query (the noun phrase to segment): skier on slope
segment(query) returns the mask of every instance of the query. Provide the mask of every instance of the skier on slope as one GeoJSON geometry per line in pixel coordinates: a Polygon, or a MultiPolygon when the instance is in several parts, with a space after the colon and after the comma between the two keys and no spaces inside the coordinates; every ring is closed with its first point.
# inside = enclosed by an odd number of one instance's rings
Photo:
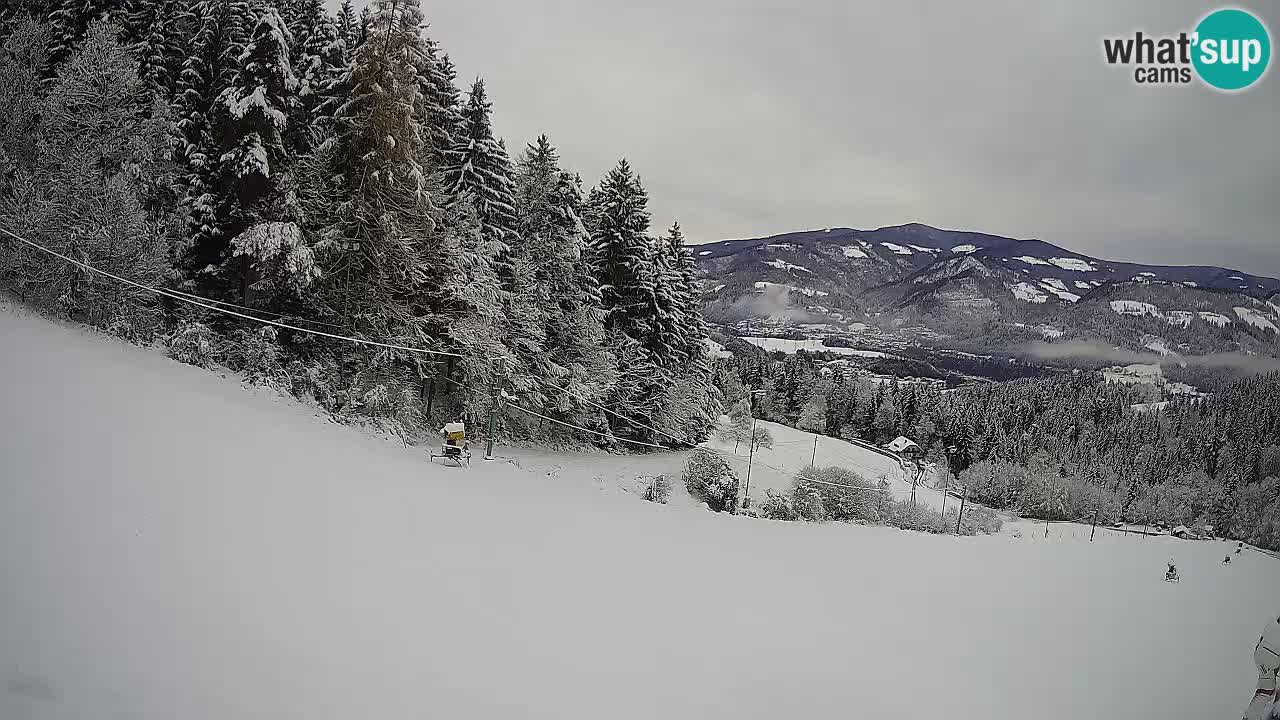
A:
{"type": "Polygon", "coordinates": [[[1277,681],[1277,673],[1280,668],[1280,616],[1267,624],[1255,649],[1254,659],[1259,669],[1256,692],[1242,720],[1280,720],[1280,699],[1276,695],[1277,681]]]}

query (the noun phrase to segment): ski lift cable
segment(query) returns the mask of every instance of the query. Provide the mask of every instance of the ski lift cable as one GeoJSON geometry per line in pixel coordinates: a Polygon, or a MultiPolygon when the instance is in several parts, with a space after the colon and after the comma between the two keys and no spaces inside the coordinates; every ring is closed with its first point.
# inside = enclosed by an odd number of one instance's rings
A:
{"type": "Polygon", "coordinates": [[[649,425],[625,416],[601,404],[577,395],[571,390],[553,383],[547,383],[552,387],[567,393],[578,401],[596,408],[634,425],[666,437],[680,444],[692,449],[698,447],[696,445],[649,425]]]}
{"type": "Polygon", "coordinates": [[[22,243],[88,271],[96,273],[133,287],[162,297],[166,297],[227,315],[284,329],[364,345],[424,354],[464,358],[462,354],[443,351],[431,350],[356,338],[312,329],[308,329],[268,319],[258,318],[198,300],[167,290],[146,285],[111,273],[52,250],[18,235],[1,226],[0,231],[22,243]]]}
{"type": "MultiPolygon", "coordinates": [[[[670,449],[665,446],[631,439],[618,437],[614,435],[586,428],[540,414],[508,401],[506,405],[529,415],[590,434],[617,441],[648,447],[660,449],[670,449]]],[[[488,395],[457,380],[443,376],[440,376],[445,380],[469,392],[479,395],[488,395]]]]}
{"type": "Polygon", "coordinates": [[[166,288],[167,292],[182,295],[192,299],[217,305],[242,310],[276,318],[294,318],[300,321],[323,326],[338,328],[344,327],[339,324],[305,318],[294,314],[281,313],[243,306],[228,302],[217,300],[200,295],[172,288],[166,288]]]}
{"type": "MultiPolygon", "coordinates": [[[[146,292],[238,318],[293,331],[364,345],[424,354],[464,358],[461,354],[380,342],[299,327],[285,323],[251,316],[213,304],[220,302],[178,291],[157,288],[122,277],[70,257],[27,239],[1,226],[0,232],[22,243],[87,271],[95,273],[146,292]]],[[[726,458],[738,458],[734,455],[712,448],[694,444],[641,422],[626,417],[607,407],[575,395],[568,389],[552,384],[552,386],[569,393],[580,401],[598,408],[623,420],[669,438],[689,449],[701,448],[726,458]]],[[[590,434],[635,445],[660,449],[671,449],[666,446],[625,438],[585,428],[540,414],[509,402],[513,408],[530,415],[590,434]]],[[[760,461],[759,465],[784,474],[788,471],[760,461]]],[[[473,392],[477,391],[449,378],[445,379],[473,392]]],[[[246,308],[252,312],[258,311],[246,308]]]]}
{"type": "MultiPolygon", "coordinates": [[[[351,337],[323,331],[303,328],[272,320],[255,317],[213,304],[220,302],[178,291],[154,287],[119,276],[53,250],[19,235],[1,226],[0,232],[26,245],[87,271],[92,272],[152,294],[242,319],[293,331],[364,345],[424,354],[464,358],[462,354],[449,352],[424,349],[351,337]]],[[[539,414],[510,402],[513,408],[534,416],[590,434],[635,445],[660,449],[671,449],[661,445],[624,438],[578,426],[539,414]]],[[[648,429],[666,436],[691,449],[699,447],[649,426],[648,429]]],[[[583,400],[634,424],[645,425],[630,420],[603,406],[583,400]]],[[[477,391],[448,377],[444,378],[471,392],[477,391]]],[[[779,472],[786,472],[763,463],[759,463],[779,472]]],[[[713,452],[724,454],[709,448],[713,452]]]]}

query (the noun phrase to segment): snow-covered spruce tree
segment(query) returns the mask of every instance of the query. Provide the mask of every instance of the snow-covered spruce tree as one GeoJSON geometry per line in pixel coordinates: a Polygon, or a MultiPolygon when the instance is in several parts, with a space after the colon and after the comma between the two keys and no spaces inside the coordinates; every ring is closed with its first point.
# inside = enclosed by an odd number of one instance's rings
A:
{"type": "Polygon", "coordinates": [[[641,426],[659,424],[664,418],[665,395],[676,382],[667,363],[653,352],[652,338],[656,321],[655,266],[652,243],[646,234],[649,224],[646,192],[626,161],[622,160],[593,191],[591,201],[591,257],[600,288],[607,332],[613,335],[609,342],[618,354],[619,381],[611,401],[626,420],[615,424],[615,432],[636,437],[650,437],[654,434],[641,426]]]}
{"type": "Polygon", "coordinates": [[[150,88],[166,97],[172,96],[188,50],[187,44],[195,29],[196,19],[183,11],[179,0],[135,0],[129,18],[128,40],[132,51],[140,62],[139,75],[150,88]]]}
{"type": "Polygon", "coordinates": [[[456,85],[456,72],[447,53],[443,53],[435,42],[427,38],[429,72],[424,90],[427,109],[427,129],[434,167],[444,169],[448,166],[462,132],[462,121],[460,93],[456,85]]]}
{"type": "Polygon", "coordinates": [[[580,218],[583,204],[578,179],[559,168],[558,154],[545,135],[527,147],[516,166],[516,202],[520,242],[510,251],[517,265],[515,294],[521,301],[539,306],[532,317],[542,324],[540,341],[544,352],[531,363],[542,407],[576,424],[600,425],[601,412],[591,405],[603,401],[615,377],[615,360],[604,344],[603,315],[598,288],[587,257],[588,236],[580,218]]]}
{"type": "Polygon", "coordinates": [[[349,55],[353,53],[360,36],[359,21],[355,13],[351,0],[342,0],[335,22],[339,38],[343,43],[349,55]]]}
{"type": "MultiPolygon", "coordinates": [[[[30,167],[21,168],[9,194],[0,197],[0,217],[7,226],[23,228],[29,238],[56,251],[148,286],[160,283],[167,272],[163,219],[150,217],[144,204],[146,187],[138,178],[162,174],[168,146],[164,119],[156,117],[149,92],[137,74],[137,63],[118,39],[119,28],[105,21],[95,21],[85,30],[84,39],[59,69],[41,106],[38,150],[30,167]]],[[[20,279],[20,294],[131,339],[151,337],[157,328],[161,314],[153,296],[28,249],[9,258],[9,273],[20,279]]]]}
{"type": "MultiPolygon", "coordinates": [[[[458,380],[466,387],[457,396],[462,415],[468,422],[479,426],[492,407],[488,390],[504,384],[519,385],[519,363],[503,340],[507,327],[504,302],[507,298],[496,271],[495,261],[501,246],[482,231],[474,209],[468,201],[440,209],[439,251],[443,254],[440,270],[438,291],[431,293],[431,305],[439,311],[437,322],[442,323],[449,349],[462,355],[454,368],[458,380]]],[[[520,405],[527,406],[522,397],[520,405]]]]}
{"type": "Polygon", "coordinates": [[[688,361],[690,346],[688,337],[689,321],[685,314],[689,308],[680,260],[680,256],[684,251],[682,239],[678,224],[674,224],[666,237],[652,239],[654,310],[654,317],[645,343],[661,364],[668,367],[681,367],[688,361]]]}
{"type": "MultiPolygon", "coordinates": [[[[238,60],[239,66],[229,86],[219,95],[216,110],[218,117],[217,129],[223,153],[219,156],[218,219],[224,237],[232,238],[226,246],[205,248],[220,266],[222,278],[245,304],[258,299],[251,295],[251,286],[262,278],[262,264],[273,262],[279,253],[296,251],[301,243],[297,229],[276,227],[258,231],[256,225],[296,220],[284,206],[289,156],[284,141],[288,113],[296,101],[297,83],[289,60],[290,34],[277,10],[267,5],[256,8],[254,29],[238,60]]],[[[310,277],[309,267],[302,271],[310,277]]]]}
{"type": "MultiPolygon", "coordinates": [[[[477,79],[473,85],[467,102],[461,109],[462,123],[452,151],[446,159],[442,168],[450,202],[470,201],[475,210],[480,229],[486,240],[498,244],[500,256],[506,256],[506,245],[514,240],[516,221],[513,195],[511,162],[502,144],[493,136],[490,118],[491,104],[487,97],[483,80],[477,79]]],[[[509,276],[510,268],[505,268],[501,274],[509,276]]]]}
{"type": "Polygon", "coordinates": [[[218,218],[221,149],[215,125],[217,101],[231,84],[239,68],[238,60],[249,38],[252,18],[247,0],[197,0],[189,11],[196,31],[189,44],[189,53],[177,78],[174,97],[177,139],[176,158],[180,167],[179,176],[187,222],[182,245],[175,255],[188,281],[215,267],[227,242],[218,218]]]}
{"type": "Polygon", "coordinates": [[[595,223],[591,240],[592,257],[600,286],[606,329],[620,331],[641,342],[652,334],[654,299],[654,261],[646,232],[649,228],[648,195],[624,158],[606,177],[593,193],[592,212],[595,223]]]}
{"type": "Polygon", "coordinates": [[[359,14],[357,39],[354,47],[358,47],[366,42],[370,34],[370,30],[373,20],[373,13],[369,5],[366,5],[359,14]]]}
{"type": "MultiPolygon", "coordinates": [[[[370,23],[368,41],[359,46],[343,83],[349,93],[334,115],[334,137],[319,149],[314,170],[305,174],[303,202],[308,229],[319,239],[314,248],[331,270],[307,294],[314,313],[341,320],[352,333],[410,347],[451,349],[466,357],[452,360],[454,378],[486,389],[493,375],[490,359],[503,353],[492,327],[500,311],[491,296],[498,284],[485,276],[490,254],[468,216],[469,208],[447,209],[434,202],[435,184],[424,164],[428,157],[422,100],[424,44],[419,32],[421,13],[416,0],[381,0],[370,23]]],[[[400,404],[408,386],[430,372],[427,358],[407,351],[374,352],[342,345],[331,350],[342,370],[333,384],[348,388],[333,391],[339,405],[366,407],[363,398],[382,384],[387,392],[374,393],[400,404]]]]}
{"type": "Polygon", "coordinates": [[[336,80],[344,73],[348,61],[346,41],[320,0],[296,0],[290,6],[290,13],[285,19],[291,35],[290,59],[294,74],[298,81],[297,102],[292,105],[289,117],[289,126],[286,138],[291,149],[297,153],[309,152],[314,146],[319,126],[318,117],[328,110],[329,97],[336,80]]]}
{"type": "Polygon", "coordinates": [[[685,246],[678,222],[672,226],[655,251],[655,295],[656,315],[650,347],[657,356],[663,358],[675,382],[667,389],[664,401],[665,425],[681,433],[686,440],[699,443],[715,428],[721,411],[720,395],[713,382],[713,370],[707,342],[708,332],[701,311],[700,295],[693,258],[685,246]]]}
{"type": "Polygon", "coordinates": [[[133,0],[56,0],[50,3],[49,21],[52,33],[51,61],[55,67],[70,55],[74,47],[85,37],[88,28],[95,20],[106,20],[115,23],[118,28],[128,27],[129,16],[133,8],[133,0]]]}

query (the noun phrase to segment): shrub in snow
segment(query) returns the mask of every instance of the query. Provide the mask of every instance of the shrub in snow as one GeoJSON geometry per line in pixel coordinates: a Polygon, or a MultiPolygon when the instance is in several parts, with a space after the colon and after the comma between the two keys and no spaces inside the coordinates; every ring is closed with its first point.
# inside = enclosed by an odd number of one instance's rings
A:
{"type": "Polygon", "coordinates": [[[812,486],[804,486],[795,488],[792,497],[792,506],[796,519],[818,522],[823,522],[829,519],[823,499],[812,486]]]}
{"type": "Polygon", "coordinates": [[[791,521],[798,519],[798,516],[790,498],[771,489],[766,489],[766,500],[760,505],[759,512],[760,517],[769,519],[791,521]]]}
{"type": "Polygon", "coordinates": [[[739,480],[736,474],[724,459],[712,452],[699,448],[694,451],[685,468],[683,478],[687,490],[692,497],[707,504],[710,509],[717,511],[735,512],[739,488],[739,480]]]}
{"type": "Polygon", "coordinates": [[[979,505],[970,505],[966,507],[964,519],[961,523],[961,535],[996,534],[1002,529],[1002,522],[993,510],[979,505]]]}
{"type": "Polygon", "coordinates": [[[941,516],[937,510],[920,504],[914,505],[907,501],[891,501],[887,509],[886,524],[903,529],[942,534],[954,532],[957,513],[953,511],[948,513],[946,517],[941,516]]]}
{"type": "Polygon", "coordinates": [[[267,326],[250,330],[237,330],[228,344],[225,363],[232,369],[243,373],[248,382],[276,387],[283,385],[288,385],[281,358],[283,352],[277,341],[277,334],[274,327],[267,326]]]}
{"type": "Polygon", "coordinates": [[[174,360],[204,368],[211,368],[216,362],[217,337],[208,326],[200,322],[184,321],[175,331],[166,338],[167,355],[174,360]]]}
{"type": "Polygon", "coordinates": [[[660,475],[653,478],[647,485],[642,497],[647,501],[663,504],[667,503],[669,499],[671,491],[671,484],[669,479],[664,475],[660,475]]]}
{"type": "Polygon", "coordinates": [[[808,468],[795,477],[793,494],[797,496],[804,494],[807,498],[811,496],[821,503],[824,517],[834,520],[843,521],[880,522],[883,514],[892,499],[886,482],[877,483],[866,480],[856,473],[847,469],[833,466],[822,468],[808,468]]]}

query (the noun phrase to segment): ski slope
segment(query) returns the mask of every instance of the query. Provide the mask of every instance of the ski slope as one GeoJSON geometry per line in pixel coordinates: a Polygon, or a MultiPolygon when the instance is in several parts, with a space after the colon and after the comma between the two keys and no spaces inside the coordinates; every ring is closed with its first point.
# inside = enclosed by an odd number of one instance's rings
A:
{"type": "MultiPolygon", "coordinates": [[[[882,528],[773,522],[646,503],[610,484],[627,462],[605,454],[521,451],[462,471],[428,464],[425,452],[335,425],[303,404],[0,304],[0,693],[0,719],[127,718],[206,720],[398,718],[896,718],[940,715],[952,719],[1239,718],[1253,690],[1252,650],[1260,629],[1280,608],[1280,561],[1252,552],[1222,567],[1224,545],[1157,539],[1051,543],[1000,537],[952,538],[882,528]],[[1164,560],[1175,554],[1184,575],[1180,585],[1161,582],[1164,560]]],[[[678,461],[677,456],[651,456],[634,469],[678,461]]]]}

